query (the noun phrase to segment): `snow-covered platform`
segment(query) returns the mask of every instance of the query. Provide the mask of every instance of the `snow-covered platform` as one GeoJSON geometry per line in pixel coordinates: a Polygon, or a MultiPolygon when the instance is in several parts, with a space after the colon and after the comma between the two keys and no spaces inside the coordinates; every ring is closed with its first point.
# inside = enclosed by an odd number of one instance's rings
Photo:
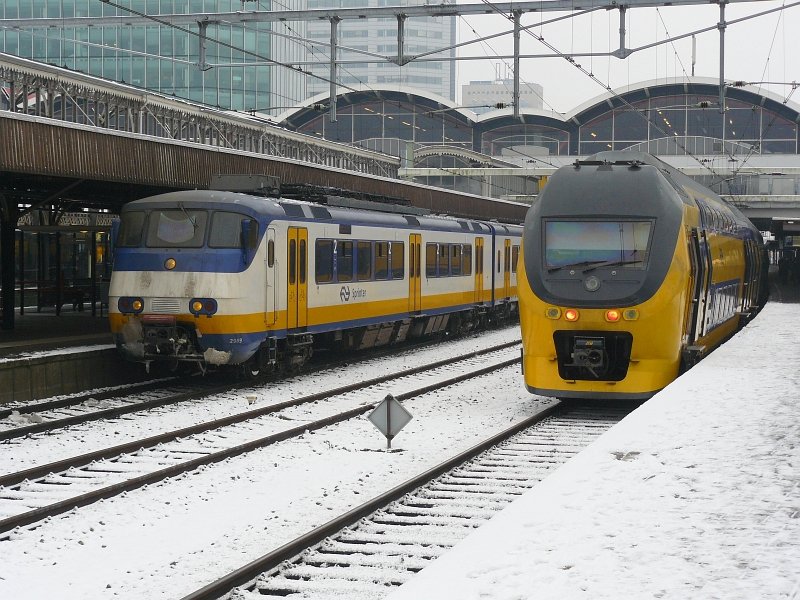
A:
{"type": "Polygon", "coordinates": [[[60,316],[49,310],[40,313],[30,310],[15,317],[15,328],[11,330],[0,330],[0,407],[3,403],[34,400],[85,391],[89,389],[142,381],[148,378],[143,369],[132,368],[131,364],[123,360],[113,345],[108,316],[92,315],[90,310],[74,311],[65,307],[60,316]]]}
{"type": "Polygon", "coordinates": [[[800,305],[771,302],[745,329],[524,496],[388,597],[392,600],[469,600],[669,598],[674,599],[800,599],[800,351],[797,333],[800,305]]]}

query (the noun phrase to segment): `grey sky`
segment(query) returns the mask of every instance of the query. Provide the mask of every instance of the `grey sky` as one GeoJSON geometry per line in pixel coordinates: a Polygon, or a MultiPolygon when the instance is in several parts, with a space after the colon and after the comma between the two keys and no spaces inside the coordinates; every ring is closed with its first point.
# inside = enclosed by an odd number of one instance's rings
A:
{"type": "MultiPolygon", "coordinates": [[[[800,5],[726,27],[725,78],[729,80],[788,82],[800,79],[798,64],[800,60],[800,5]]],[[[696,35],[695,76],[719,78],[719,35],[716,25],[720,18],[718,5],[699,5],[690,7],[673,7],[632,9],[627,12],[627,48],[634,48],[708,27],[715,29],[696,35]]],[[[584,57],[575,59],[602,82],[615,88],[643,81],[690,75],[692,68],[692,46],[691,37],[634,53],[625,60],[602,57],[584,57]]],[[[604,87],[561,58],[522,60],[522,81],[541,83],[544,87],[545,109],[567,112],[604,92],[604,87]]],[[[541,30],[544,39],[562,52],[606,52],[616,50],[619,44],[619,11],[598,12],[544,26],[541,30]]],[[[495,78],[496,64],[506,63],[510,74],[512,61],[488,58],[484,61],[460,61],[457,66],[459,99],[461,85],[472,80],[490,80],[495,78]]],[[[471,27],[481,36],[512,28],[510,22],[500,16],[459,19],[459,40],[475,39],[471,27]]],[[[762,12],[791,2],[757,1],[726,6],[726,21],[762,12]]],[[[463,50],[462,54],[477,55],[512,54],[513,36],[508,35],[463,50]]],[[[521,40],[521,53],[541,54],[551,52],[530,35],[523,33],[521,40]]],[[[556,17],[560,13],[545,13],[541,15],[523,15],[521,25],[526,26],[556,17]]],[[[791,86],[772,85],[764,86],[784,98],[792,92],[791,86]]],[[[800,91],[790,97],[792,102],[800,102],[800,91]]]]}

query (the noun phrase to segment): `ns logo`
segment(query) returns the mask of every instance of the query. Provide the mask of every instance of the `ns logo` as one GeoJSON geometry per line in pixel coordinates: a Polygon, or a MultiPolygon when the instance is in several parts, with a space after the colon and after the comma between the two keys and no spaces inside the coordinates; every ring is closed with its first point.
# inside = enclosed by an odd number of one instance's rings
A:
{"type": "Polygon", "coordinates": [[[342,286],[340,290],[340,298],[342,302],[347,302],[349,301],[351,296],[351,292],[349,286],[342,286]]]}

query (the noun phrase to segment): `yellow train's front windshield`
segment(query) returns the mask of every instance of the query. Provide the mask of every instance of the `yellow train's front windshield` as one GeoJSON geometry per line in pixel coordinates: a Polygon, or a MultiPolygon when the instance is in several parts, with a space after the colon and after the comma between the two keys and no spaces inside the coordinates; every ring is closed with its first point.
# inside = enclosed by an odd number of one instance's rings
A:
{"type": "Polygon", "coordinates": [[[606,263],[628,268],[642,269],[646,267],[649,241],[651,237],[653,225],[652,221],[548,220],[544,222],[545,268],[552,269],[573,266],[587,266],[606,263]]]}

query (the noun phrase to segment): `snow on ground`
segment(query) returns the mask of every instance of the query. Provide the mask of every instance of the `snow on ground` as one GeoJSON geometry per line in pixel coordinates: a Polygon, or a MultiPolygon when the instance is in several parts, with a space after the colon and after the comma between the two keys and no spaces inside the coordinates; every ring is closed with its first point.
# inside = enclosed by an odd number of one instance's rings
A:
{"type": "MultiPolygon", "coordinates": [[[[77,425],[45,435],[36,435],[29,439],[0,445],[0,473],[14,472],[38,465],[151,436],[161,432],[170,431],[244,412],[335,387],[369,379],[439,360],[464,355],[482,348],[520,340],[519,326],[512,326],[447,343],[438,344],[413,350],[399,350],[396,356],[355,361],[345,368],[329,369],[305,374],[263,386],[242,388],[231,392],[165,406],[115,419],[77,425]],[[250,406],[247,396],[255,394],[255,404],[250,406]],[[18,450],[24,445],[25,452],[18,450]]],[[[381,401],[380,397],[364,398],[365,403],[381,401]]],[[[33,422],[37,415],[33,413],[22,417],[33,422]]],[[[105,401],[94,401],[95,405],[102,406],[105,401]]],[[[0,429],[8,427],[0,419],[0,429]]],[[[125,395],[121,386],[119,395],[125,395]]]]}
{"type": "MultiPolygon", "coordinates": [[[[550,402],[525,392],[518,365],[465,384],[403,402],[414,418],[392,442],[393,452],[385,452],[386,441],[365,417],[328,428],[138,490],[53,518],[33,529],[13,531],[11,539],[0,543],[0,598],[17,600],[158,599],[177,599],[390,488],[481,441],[489,432],[498,432],[534,414],[550,402]]],[[[404,365],[411,358],[404,355],[367,365],[353,364],[346,372],[313,375],[312,380],[333,378],[340,384],[404,365]]],[[[519,339],[518,329],[512,328],[480,338],[416,352],[433,352],[439,359],[445,354],[463,354],[506,338],[519,339]]],[[[64,434],[39,437],[17,447],[29,454],[51,457],[64,442],[64,434]]],[[[109,428],[109,422],[76,428],[85,444],[109,428]]],[[[233,409],[233,401],[223,410],[247,409],[243,390],[233,409]]],[[[311,392],[303,377],[292,383],[295,392],[311,392]]],[[[113,431],[139,420],[130,416],[112,423],[113,431]]],[[[3,446],[0,465],[5,471],[11,456],[3,446]]],[[[272,401],[269,386],[260,393],[258,403],[272,401]]],[[[220,408],[202,402],[207,418],[220,408]]]]}
{"type": "Polygon", "coordinates": [[[758,317],[731,340],[466,539],[389,596],[389,600],[471,600],[668,598],[673,599],[800,599],[800,353],[797,346],[798,305],[769,303],[758,317]]]}

